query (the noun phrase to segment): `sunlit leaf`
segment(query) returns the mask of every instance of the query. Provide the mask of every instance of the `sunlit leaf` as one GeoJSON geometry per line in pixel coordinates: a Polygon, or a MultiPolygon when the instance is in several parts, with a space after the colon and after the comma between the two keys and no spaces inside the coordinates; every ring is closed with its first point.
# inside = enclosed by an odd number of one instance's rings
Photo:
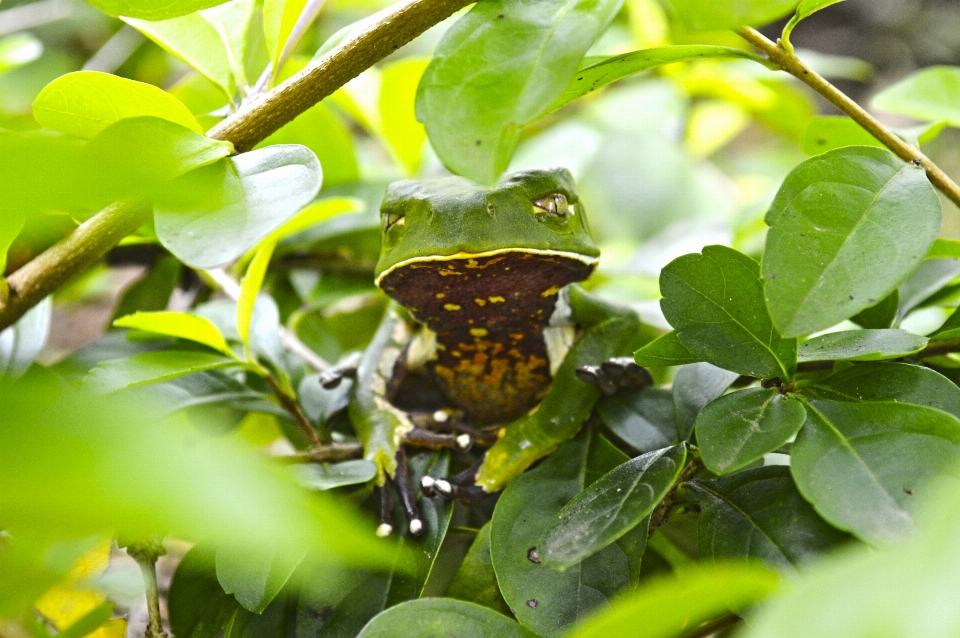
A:
{"type": "Polygon", "coordinates": [[[871,101],[873,107],[882,111],[904,115],[923,121],[935,122],[946,121],[952,126],[960,126],[960,67],[950,66],[929,66],[914,73],[877,93],[871,101]]]}
{"type": "Polygon", "coordinates": [[[381,128],[383,136],[393,154],[399,159],[400,163],[409,174],[415,174],[420,165],[426,133],[423,125],[417,121],[414,108],[418,84],[428,63],[427,59],[411,58],[406,59],[386,66],[382,71],[379,101],[381,128]]]}
{"type": "Polygon", "coordinates": [[[99,392],[109,393],[127,388],[156,383],[207,370],[221,369],[238,365],[236,359],[204,351],[161,350],[143,353],[126,358],[110,360],[101,363],[90,372],[85,382],[99,392]]]}
{"type": "Polygon", "coordinates": [[[265,0],[263,8],[263,22],[267,48],[275,70],[292,31],[308,0],[265,0]]]}
{"type": "Polygon", "coordinates": [[[208,319],[197,315],[183,312],[165,311],[139,312],[116,320],[113,325],[117,327],[138,329],[168,336],[185,339],[206,345],[230,357],[234,356],[222,334],[215,324],[208,319]]]}
{"type": "Polygon", "coordinates": [[[11,35],[0,37],[0,74],[29,63],[39,58],[43,51],[43,43],[29,33],[16,33],[11,35]]]}
{"type": "Polygon", "coordinates": [[[112,16],[127,16],[151,21],[164,20],[186,15],[202,9],[222,4],[225,0],[172,0],[167,2],[159,3],[154,0],[89,0],[92,5],[112,16]]]}
{"type": "Polygon", "coordinates": [[[789,14],[797,4],[797,0],[671,0],[672,3],[684,25],[693,30],[711,30],[734,29],[745,25],[760,26],[772,22],[789,14]]]}
{"type": "Polygon", "coordinates": [[[249,348],[249,338],[250,324],[256,300],[260,290],[276,244],[268,241],[261,246],[248,266],[246,273],[241,282],[240,296],[237,303],[237,330],[242,342],[249,348]]]}
{"type": "Polygon", "coordinates": [[[818,155],[825,152],[848,146],[865,146],[884,147],[881,143],[852,119],[838,116],[824,116],[813,119],[808,125],[801,143],[801,150],[808,155],[818,155]]]}

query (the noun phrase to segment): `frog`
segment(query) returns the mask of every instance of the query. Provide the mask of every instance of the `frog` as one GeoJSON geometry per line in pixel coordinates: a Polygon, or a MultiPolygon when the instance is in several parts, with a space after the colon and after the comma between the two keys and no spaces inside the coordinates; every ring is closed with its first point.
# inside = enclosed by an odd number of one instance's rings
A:
{"type": "Polygon", "coordinates": [[[404,180],[390,184],[381,205],[381,250],[374,274],[376,286],[392,300],[371,342],[354,370],[348,414],[366,457],[378,468],[373,494],[380,521],[376,535],[386,536],[394,532],[390,484],[398,491],[410,534],[415,537],[425,532],[407,465],[406,447],[448,448],[464,454],[476,444],[489,448],[465,470],[451,477],[422,476],[419,487],[423,496],[475,502],[501,490],[532,465],[575,436],[590,417],[601,395],[651,383],[650,374],[627,356],[637,343],[641,323],[634,310],[589,293],[578,285],[594,273],[601,253],[594,241],[570,171],[560,168],[507,173],[491,188],[457,176],[426,180],[404,180]]]}

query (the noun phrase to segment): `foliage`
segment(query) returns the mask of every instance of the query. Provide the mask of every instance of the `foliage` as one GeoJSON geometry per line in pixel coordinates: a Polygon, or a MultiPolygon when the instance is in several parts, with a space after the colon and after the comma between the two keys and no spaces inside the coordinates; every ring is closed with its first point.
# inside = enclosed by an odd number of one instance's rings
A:
{"type": "Polygon", "coordinates": [[[892,131],[848,103],[820,76],[849,75],[850,61],[813,56],[791,45],[813,15],[827,21],[841,0],[484,0],[441,23],[461,3],[423,0],[407,15],[376,1],[250,0],[90,0],[81,18],[0,37],[0,271],[0,318],[47,258],[63,286],[0,333],[0,636],[120,638],[124,630],[124,547],[143,569],[149,598],[158,559],[137,549],[162,535],[172,572],[163,621],[176,638],[467,636],[953,636],[957,631],[960,440],[960,260],[956,209],[944,209],[936,189],[958,204],[960,188],[937,173],[959,126],[960,67],[935,65],[902,78],[873,96],[870,107],[918,122],[892,131]],[[540,440],[551,453],[492,498],[465,505],[417,494],[418,520],[381,488],[466,472],[484,451],[407,449],[408,466],[392,454],[404,431],[397,407],[366,409],[355,399],[385,379],[362,353],[396,346],[406,318],[373,284],[380,243],[379,204],[390,181],[459,175],[489,186],[507,170],[568,167],[604,258],[582,293],[570,294],[582,338],[562,372],[614,347],[648,369],[653,383],[604,395],[581,378],[499,438],[519,454],[540,440]],[[103,230],[101,208],[134,201],[151,212],[102,265],[80,273],[103,230]],[[369,68],[315,104],[297,79],[320,68],[333,78],[337,51],[358,55],[369,68]],[[378,25],[419,21],[440,25],[381,61],[364,35],[378,25]],[[82,345],[67,344],[68,317],[84,304],[99,307],[106,327],[82,345]],[[240,154],[219,126],[241,120],[263,129],[255,148],[240,154]],[[758,28],[779,19],[785,26],[769,58],[754,53],[758,28]],[[376,508],[384,520],[407,521],[393,540],[377,538],[376,508]],[[842,106],[843,115],[819,115],[814,90],[842,106]],[[120,262],[137,271],[138,282],[116,291],[120,262]],[[85,63],[73,50],[93,42],[103,47],[85,63]],[[77,238],[82,250],[57,253],[64,237],[77,238]],[[125,37],[139,43],[108,64],[125,37]],[[365,430],[385,433],[364,451],[365,430]]]}

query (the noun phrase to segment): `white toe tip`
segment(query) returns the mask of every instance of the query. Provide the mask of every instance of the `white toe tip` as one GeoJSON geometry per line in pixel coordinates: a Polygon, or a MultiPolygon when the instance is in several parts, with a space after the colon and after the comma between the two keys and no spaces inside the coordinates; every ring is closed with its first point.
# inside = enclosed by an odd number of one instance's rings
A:
{"type": "Polygon", "coordinates": [[[448,481],[441,479],[437,479],[434,484],[437,491],[446,494],[451,494],[453,490],[451,485],[448,481]]]}
{"type": "Polygon", "coordinates": [[[443,410],[439,410],[433,413],[433,420],[438,423],[446,423],[449,419],[449,414],[443,410]]]}
{"type": "Polygon", "coordinates": [[[393,531],[392,525],[385,523],[381,523],[378,527],[376,531],[376,536],[380,538],[385,538],[391,535],[393,531]]]}
{"type": "Polygon", "coordinates": [[[420,481],[421,488],[428,489],[433,487],[435,483],[435,479],[429,476],[423,476],[420,481]]]}
{"type": "Polygon", "coordinates": [[[465,450],[471,446],[472,440],[469,434],[462,434],[458,436],[457,435],[456,440],[457,444],[460,448],[465,450]]]}
{"type": "Polygon", "coordinates": [[[418,534],[423,530],[424,526],[423,522],[419,519],[412,519],[409,524],[409,527],[411,534],[418,534]]]}

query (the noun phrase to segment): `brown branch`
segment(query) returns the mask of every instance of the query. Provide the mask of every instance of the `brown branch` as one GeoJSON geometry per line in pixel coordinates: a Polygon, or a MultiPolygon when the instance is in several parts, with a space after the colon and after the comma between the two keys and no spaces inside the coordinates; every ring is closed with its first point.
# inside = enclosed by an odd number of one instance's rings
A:
{"type": "Polygon", "coordinates": [[[363,454],[363,446],[358,442],[352,442],[342,443],[332,442],[327,444],[322,443],[315,445],[308,450],[287,456],[277,457],[282,461],[289,463],[317,463],[338,462],[355,459],[362,458],[363,454]]]}
{"type": "Polygon", "coordinates": [[[912,357],[919,359],[938,356],[951,353],[960,352],[960,339],[946,339],[948,340],[935,341],[912,357]]]}
{"type": "Polygon", "coordinates": [[[804,64],[797,56],[750,27],[743,27],[736,32],[766,55],[770,61],[806,84],[851,118],[904,161],[913,163],[924,168],[931,183],[947,196],[955,204],[960,208],[960,187],[946,173],[921,151],[898,137],[854,101],[804,64]]]}
{"type": "MultiPolygon", "coordinates": [[[[260,98],[250,107],[226,119],[208,132],[208,137],[232,142],[239,151],[248,150],[371,66],[458,10],[470,4],[474,0],[411,0],[401,4],[305,69],[260,98]]],[[[10,326],[27,311],[73,276],[94,264],[123,238],[149,220],[150,208],[147,204],[120,201],[102,210],[71,234],[7,278],[10,292],[10,299],[0,304],[0,330],[10,326]]]]}
{"type": "Polygon", "coordinates": [[[291,416],[294,422],[313,447],[324,443],[302,410],[296,398],[286,392],[272,375],[266,374],[263,378],[274,393],[279,403],[291,416]]]}

